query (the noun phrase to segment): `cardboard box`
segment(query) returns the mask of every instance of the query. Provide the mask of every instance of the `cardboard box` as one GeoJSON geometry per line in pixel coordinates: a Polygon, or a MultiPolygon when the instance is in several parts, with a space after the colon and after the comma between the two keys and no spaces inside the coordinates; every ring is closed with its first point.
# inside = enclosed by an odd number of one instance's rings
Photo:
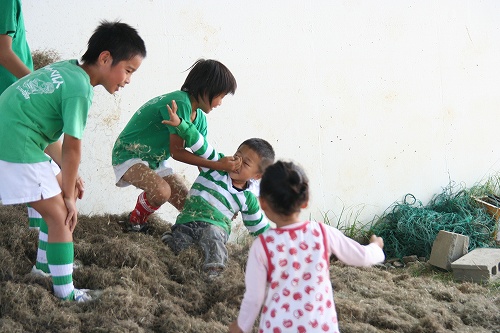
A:
{"type": "Polygon", "coordinates": [[[494,238],[498,244],[499,242],[500,244],[500,232],[498,232],[500,220],[500,197],[493,195],[489,195],[491,196],[475,197],[474,198],[476,202],[477,202],[486,209],[489,214],[497,221],[497,228],[494,234],[494,238]]]}

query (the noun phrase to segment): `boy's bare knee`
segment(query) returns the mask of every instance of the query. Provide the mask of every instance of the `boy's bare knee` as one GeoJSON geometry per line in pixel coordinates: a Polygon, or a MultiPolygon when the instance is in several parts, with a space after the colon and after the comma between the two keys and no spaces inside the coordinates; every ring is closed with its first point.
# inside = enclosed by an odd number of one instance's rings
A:
{"type": "Polygon", "coordinates": [[[150,193],[149,192],[147,197],[149,202],[154,206],[158,207],[162,205],[170,199],[171,195],[171,190],[169,185],[165,183],[161,186],[160,186],[155,190],[150,193]]]}
{"type": "Polygon", "coordinates": [[[186,199],[188,192],[186,191],[184,192],[179,192],[173,193],[168,201],[171,204],[178,210],[180,211],[183,209],[186,199]]]}
{"type": "Polygon", "coordinates": [[[169,184],[171,191],[171,195],[168,201],[171,204],[178,210],[181,211],[184,206],[186,198],[188,194],[188,189],[183,179],[177,175],[173,174],[162,178],[169,184]]]}

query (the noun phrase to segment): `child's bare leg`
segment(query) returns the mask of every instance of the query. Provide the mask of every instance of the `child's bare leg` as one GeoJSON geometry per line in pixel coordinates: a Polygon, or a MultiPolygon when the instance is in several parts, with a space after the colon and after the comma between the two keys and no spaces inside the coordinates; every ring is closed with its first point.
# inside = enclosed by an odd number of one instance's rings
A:
{"type": "Polygon", "coordinates": [[[129,218],[129,225],[127,225],[129,231],[143,232],[147,230],[147,226],[146,224],[148,217],[158,209],[164,203],[168,201],[171,195],[171,189],[168,183],[147,166],[140,163],[134,165],[123,175],[122,179],[127,182],[145,191],[138,196],[136,205],[129,218]]]}
{"type": "Polygon", "coordinates": [[[145,191],[150,204],[158,207],[168,201],[171,195],[171,189],[168,183],[147,166],[141,163],[138,163],[129,168],[122,178],[125,181],[145,191]]]}
{"type": "MultiPolygon", "coordinates": [[[[46,223],[40,214],[32,207],[28,203],[28,214],[29,218],[30,228],[36,226],[39,231],[38,240],[38,244],[37,255],[35,265],[33,268],[46,274],[50,274],[46,254],[47,243],[48,233],[48,227],[46,223]]],[[[59,172],[55,175],[57,180],[60,188],[62,188],[62,174],[63,173],[59,172]]],[[[78,195],[78,189],[75,189],[75,194],[78,195]]]]}
{"type": "Polygon", "coordinates": [[[65,224],[65,221],[68,213],[61,193],[56,196],[31,203],[32,207],[36,209],[42,216],[48,227],[48,240],[46,250],[47,261],[52,275],[55,296],[64,299],[74,299],[74,288],[72,279],[74,255],[74,248],[72,234],[70,230],[70,226],[65,224]]]}
{"type": "Polygon", "coordinates": [[[174,174],[168,176],[162,177],[169,185],[171,189],[171,195],[168,201],[171,204],[178,210],[181,211],[184,206],[186,198],[188,194],[188,189],[184,182],[183,178],[178,175],[174,174]]]}
{"type": "Polygon", "coordinates": [[[59,195],[46,199],[31,203],[31,206],[38,211],[46,222],[49,228],[48,241],[49,243],[60,242],[72,242],[73,240],[69,225],[65,225],[65,221],[68,213],[61,193],[59,195]]]}

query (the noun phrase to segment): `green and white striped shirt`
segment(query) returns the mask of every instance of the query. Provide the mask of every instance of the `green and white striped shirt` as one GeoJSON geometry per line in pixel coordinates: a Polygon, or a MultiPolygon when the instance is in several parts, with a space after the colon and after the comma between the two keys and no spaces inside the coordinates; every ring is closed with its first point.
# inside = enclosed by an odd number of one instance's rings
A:
{"type": "MultiPolygon", "coordinates": [[[[203,168],[192,186],[182,212],[177,217],[176,224],[184,224],[189,222],[200,221],[211,223],[220,227],[230,234],[233,215],[241,212],[243,223],[252,235],[257,235],[268,229],[270,225],[260,208],[257,197],[259,192],[259,184],[253,180],[248,181],[247,187],[243,190],[235,189],[232,185],[232,180],[227,172],[203,168]]],[[[191,149],[193,153],[206,159],[216,161],[225,156],[216,151],[198,131],[192,123],[182,120],[180,125],[176,128],[178,133],[185,141],[185,146],[191,149]]]]}

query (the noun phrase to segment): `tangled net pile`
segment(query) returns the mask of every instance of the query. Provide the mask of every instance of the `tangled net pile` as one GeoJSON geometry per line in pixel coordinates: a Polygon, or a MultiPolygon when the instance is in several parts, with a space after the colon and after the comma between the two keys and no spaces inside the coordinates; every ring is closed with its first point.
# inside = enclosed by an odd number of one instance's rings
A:
{"type": "Polygon", "coordinates": [[[414,255],[421,257],[429,258],[434,240],[440,230],[457,233],[469,237],[469,251],[483,247],[497,247],[494,236],[498,230],[497,221],[481,206],[475,200],[471,195],[473,191],[462,189],[454,193],[453,186],[449,185],[442,193],[433,197],[426,207],[411,194],[405,196],[402,203],[396,203],[390,206],[386,211],[371,227],[371,232],[382,237],[384,241],[384,250],[388,258],[401,258],[405,256],[414,255]]]}

